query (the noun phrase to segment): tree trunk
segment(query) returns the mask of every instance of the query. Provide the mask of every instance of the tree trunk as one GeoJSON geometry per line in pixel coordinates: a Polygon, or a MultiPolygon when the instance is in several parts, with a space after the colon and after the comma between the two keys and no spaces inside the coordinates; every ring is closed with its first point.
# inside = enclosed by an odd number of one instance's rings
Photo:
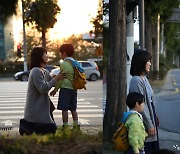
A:
{"type": "Polygon", "coordinates": [[[117,124],[120,120],[124,111],[126,110],[126,104],[125,106],[126,98],[126,86],[127,88],[126,81],[126,9],[125,11],[126,5],[126,1],[124,0],[111,0],[109,3],[110,8],[109,13],[109,26],[110,30],[109,51],[108,61],[107,72],[107,94],[106,107],[104,119],[103,123],[104,129],[104,141],[106,142],[110,142],[113,134],[117,128],[117,124]]]}
{"type": "Polygon", "coordinates": [[[46,33],[45,29],[42,29],[42,47],[46,48],[46,33]]]}
{"type": "MultiPolygon", "coordinates": [[[[146,48],[147,52],[149,52],[153,57],[152,48],[152,25],[151,20],[147,18],[145,21],[146,23],[145,22],[146,29],[145,27],[146,33],[146,38],[145,41],[146,39],[145,45],[146,43],[146,48]]],[[[153,69],[153,61],[152,64],[151,68],[153,69]]]]}
{"type": "Polygon", "coordinates": [[[154,38],[153,36],[154,40],[153,46],[154,52],[154,57],[153,55],[154,61],[154,66],[153,64],[154,68],[153,69],[154,73],[154,77],[155,79],[159,79],[159,48],[160,42],[159,44],[160,40],[160,18],[159,14],[157,18],[156,25],[155,23],[153,29],[154,38]]]}

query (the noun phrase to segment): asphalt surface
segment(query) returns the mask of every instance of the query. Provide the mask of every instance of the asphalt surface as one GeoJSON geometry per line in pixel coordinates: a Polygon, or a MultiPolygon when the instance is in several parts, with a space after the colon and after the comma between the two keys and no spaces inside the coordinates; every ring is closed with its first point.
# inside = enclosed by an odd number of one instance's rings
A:
{"type": "Polygon", "coordinates": [[[180,133],[180,89],[180,70],[172,70],[170,74],[171,74],[171,77],[172,83],[171,87],[169,84],[169,88],[167,92],[165,88],[164,90],[165,90],[163,95],[160,94],[156,96],[156,106],[160,121],[160,128],[166,130],[177,133],[180,133]]]}
{"type": "Polygon", "coordinates": [[[175,154],[180,154],[180,69],[173,69],[175,70],[170,70],[167,75],[165,84],[163,90],[163,91],[156,95],[156,107],[160,122],[159,132],[160,148],[163,149],[169,149],[175,152],[177,153],[175,154]]]}

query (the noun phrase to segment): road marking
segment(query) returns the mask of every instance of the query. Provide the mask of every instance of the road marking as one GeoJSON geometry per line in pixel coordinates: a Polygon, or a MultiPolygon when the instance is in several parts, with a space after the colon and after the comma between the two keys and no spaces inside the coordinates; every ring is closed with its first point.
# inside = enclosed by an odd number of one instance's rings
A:
{"type": "Polygon", "coordinates": [[[174,77],[173,76],[173,80],[171,81],[173,81],[173,85],[176,86],[177,84],[174,77]]]}
{"type": "Polygon", "coordinates": [[[18,96],[13,96],[9,97],[7,94],[5,97],[5,95],[2,97],[0,97],[1,100],[5,99],[5,100],[9,99],[7,100],[17,99],[22,100],[26,100],[26,97],[23,98],[18,96]]]}
{"type": "MultiPolygon", "coordinates": [[[[103,118],[103,114],[79,114],[78,117],[81,118],[103,118]]],[[[12,116],[0,116],[0,120],[13,119],[17,119],[18,120],[24,117],[24,115],[16,115],[12,116]]],[[[54,117],[55,118],[62,118],[62,116],[60,113],[59,115],[55,114],[54,117]]],[[[72,118],[72,116],[73,115],[69,114],[69,117],[72,118]]]]}
{"type": "Polygon", "coordinates": [[[175,88],[175,92],[171,93],[173,94],[175,94],[179,93],[179,88],[175,88]]]}
{"type": "MultiPolygon", "coordinates": [[[[25,105],[25,101],[20,102],[22,101],[0,101],[0,106],[7,106],[16,105],[14,106],[21,105],[25,105]],[[8,104],[7,105],[7,103],[8,103],[8,104]]],[[[89,102],[78,102],[78,105],[88,105],[92,103],[89,102]]],[[[56,105],[57,105],[57,101],[53,101],[53,104],[56,105]]]]}
{"type": "MultiPolygon", "coordinates": [[[[24,109],[25,107],[24,106],[6,106],[6,107],[3,106],[3,107],[0,107],[0,110],[2,109],[24,109]]],[[[98,106],[95,105],[88,105],[86,106],[86,105],[78,105],[77,108],[97,108],[98,106]]],[[[0,106],[1,106],[1,103],[0,106]]],[[[56,105],[56,104],[53,104],[56,105]]],[[[8,105],[9,105],[9,104],[8,105]]],[[[1,112],[1,111],[0,111],[1,112]]]]}
{"type": "Polygon", "coordinates": [[[15,124],[16,122],[15,121],[7,120],[4,121],[0,123],[4,123],[6,127],[7,126],[12,126],[14,122],[15,124]]]}
{"type": "Polygon", "coordinates": [[[102,91],[94,91],[92,92],[78,92],[78,94],[90,94],[88,93],[92,94],[97,93],[102,93],[102,91]]]}
{"type": "MultiPolygon", "coordinates": [[[[6,89],[5,91],[8,91],[9,94],[17,93],[20,94],[27,94],[27,90],[21,91],[9,91],[9,89],[6,89]]],[[[78,92],[78,94],[93,94],[96,93],[94,94],[98,93],[102,93],[102,91],[94,91],[92,92],[88,91],[86,92],[78,92]]],[[[1,90],[0,91],[1,93],[4,92],[4,90],[1,90]]]]}
{"type": "MultiPolygon", "coordinates": [[[[77,112],[80,113],[84,112],[88,113],[95,112],[101,112],[104,110],[100,109],[77,109],[77,112]]],[[[13,114],[20,113],[24,113],[24,110],[12,110],[10,111],[0,111],[0,114],[12,114],[15,113],[13,114]]],[[[52,113],[59,113],[60,111],[59,110],[56,110],[52,113]]]]}
{"type": "Polygon", "coordinates": [[[88,122],[90,121],[85,119],[79,118],[78,120],[82,125],[86,125],[91,124],[88,122]]]}

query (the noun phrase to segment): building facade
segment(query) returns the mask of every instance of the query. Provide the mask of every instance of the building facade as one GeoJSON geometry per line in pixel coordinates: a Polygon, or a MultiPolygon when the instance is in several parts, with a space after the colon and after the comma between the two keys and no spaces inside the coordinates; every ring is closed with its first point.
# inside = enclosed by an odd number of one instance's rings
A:
{"type": "Polygon", "coordinates": [[[0,15],[0,61],[4,61],[6,60],[8,55],[12,52],[13,52],[14,47],[13,32],[13,19],[12,17],[8,19],[7,23],[3,23],[2,17],[0,15]]]}

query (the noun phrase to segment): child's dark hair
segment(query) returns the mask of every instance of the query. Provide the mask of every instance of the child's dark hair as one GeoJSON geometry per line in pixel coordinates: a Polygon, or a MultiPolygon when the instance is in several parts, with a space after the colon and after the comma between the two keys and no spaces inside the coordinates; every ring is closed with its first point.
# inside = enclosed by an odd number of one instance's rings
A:
{"type": "Polygon", "coordinates": [[[60,47],[59,52],[63,53],[64,51],[68,57],[72,57],[74,53],[74,46],[73,48],[72,44],[64,44],[60,47]]]}
{"type": "Polygon", "coordinates": [[[129,93],[126,100],[126,103],[129,108],[132,109],[135,107],[137,101],[139,104],[140,104],[144,102],[144,96],[142,94],[135,92],[131,93],[129,93]]]}

